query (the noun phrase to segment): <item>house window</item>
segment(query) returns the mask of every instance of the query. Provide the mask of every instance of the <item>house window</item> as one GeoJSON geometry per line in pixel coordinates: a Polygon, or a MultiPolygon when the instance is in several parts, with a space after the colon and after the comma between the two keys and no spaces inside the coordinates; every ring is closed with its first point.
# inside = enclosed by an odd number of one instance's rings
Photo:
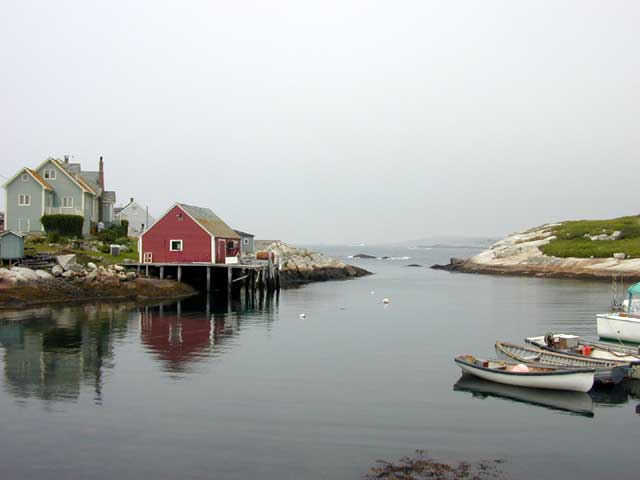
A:
{"type": "Polygon", "coordinates": [[[25,173],[26,174],[22,174],[22,181],[29,181],[29,175],[25,173]]]}
{"type": "Polygon", "coordinates": [[[30,194],[20,194],[19,197],[19,206],[29,206],[31,205],[30,200],[30,194]]]}
{"type": "Polygon", "coordinates": [[[170,240],[170,251],[182,251],[183,249],[183,241],[181,240],[170,240]]]}
{"type": "Polygon", "coordinates": [[[228,251],[232,251],[234,250],[236,246],[236,242],[233,240],[228,240],[227,243],[227,249],[228,251]]]}
{"type": "Polygon", "coordinates": [[[183,215],[181,214],[183,213],[178,213],[177,216],[177,220],[179,221],[183,221],[184,219],[183,215]]]}
{"type": "Polygon", "coordinates": [[[51,169],[45,169],[44,172],[44,179],[49,180],[55,180],[56,178],[56,174],[55,170],[51,169]]]}
{"type": "Polygon", "coordinates": [[[63,197],[62,202],[62,207],[65,208],[73,208],[73,197],[63,197]]]}
{"type": "Polygon", "coordinates": [[[243,241],[244,245],[248,245],[249,244],[249,240],[248,238],[244,238],[243,241]]]}
{"type": "Polygon", "coordinates": [[[143,259],[143,263],[152,263],[152,252],[144,252],[143,259]]]}

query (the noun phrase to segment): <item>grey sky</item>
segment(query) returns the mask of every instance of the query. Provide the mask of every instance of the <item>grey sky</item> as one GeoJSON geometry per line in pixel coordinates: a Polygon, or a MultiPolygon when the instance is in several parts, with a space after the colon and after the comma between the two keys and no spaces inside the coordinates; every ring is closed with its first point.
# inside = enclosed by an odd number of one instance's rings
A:
{"type": "Polygon", "coordinates": [[[0,19],[0,119],[1,175],[11,176],[22,166],[35,166],[48,156],[72,155],[86,167],[96,168],[98,155],[105,156],[107,188],[116,189],[120,203],[133,195],[158,215],[175,200],[209,207],[235,227],[266,237],[296,241],[369,242],[415,238],[431,235],[494,235],[553,220],[640,213],[636,182],[639,168],[640,61],[639,46],[640,2],[630,1],[364,1],[160,2],[15,1],[4,2],[0,19]]]}

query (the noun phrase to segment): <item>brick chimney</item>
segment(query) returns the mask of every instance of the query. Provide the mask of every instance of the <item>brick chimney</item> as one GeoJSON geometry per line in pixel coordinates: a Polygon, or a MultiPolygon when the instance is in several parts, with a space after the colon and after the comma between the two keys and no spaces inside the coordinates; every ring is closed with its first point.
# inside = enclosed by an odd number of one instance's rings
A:
{"type": "Polygon", "coordinates": [[[101,155],[99,158],[99,168],[98,183],[100,190],[100,197],[97,199],[98,203],[98,221],[103,223],[103,209],[102,196],[105,190],[104,179],[104,165],[103,158],[101,155]]]}

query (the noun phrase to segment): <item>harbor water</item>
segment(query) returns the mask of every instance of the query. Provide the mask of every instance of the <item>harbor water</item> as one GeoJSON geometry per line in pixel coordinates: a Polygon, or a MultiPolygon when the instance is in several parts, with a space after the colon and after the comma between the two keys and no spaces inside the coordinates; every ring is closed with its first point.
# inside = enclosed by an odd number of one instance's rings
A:
{"type": "Polygon", "coordinates": [[[475,253],[471,248],[434,247],[315,246],[325,252],[372,271],[374,275],[354,280],[319,283],[283,291],[275,298],[198,298],[145,306],[130,304],[54,306],[0,314],[0,477],[4,479],[281,479],[361,479],[377,460],[395,460],[420,449],[445,462],[498,459],[509,478],[636,478],[640,388],[635,382],[587,394],[531,393],[464,380],[452,360],[454,354],[469,353],[492,358],[495,340],[521,342],[524,337],[560,331],[595,336],[595,313],[608,310],[611,295],[609,283],[581,281],[472,275],[432,270],[426,266],[475,253]],[[387,259],[346,259],[360,252],[387,259]]]}

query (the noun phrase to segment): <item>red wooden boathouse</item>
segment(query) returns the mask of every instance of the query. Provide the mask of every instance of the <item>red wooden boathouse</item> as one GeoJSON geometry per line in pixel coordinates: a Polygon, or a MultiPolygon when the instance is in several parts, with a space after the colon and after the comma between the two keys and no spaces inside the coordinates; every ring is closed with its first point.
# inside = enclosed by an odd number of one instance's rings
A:
{"type": "Polygon", "coordinates": [[[238,263],[240,252],[240,236],[212,211],[206,208],[177,203],[162,216],[139,237],[139,261],[146,264],[161,263],[212,263],[225,264],[238,263]]]}

